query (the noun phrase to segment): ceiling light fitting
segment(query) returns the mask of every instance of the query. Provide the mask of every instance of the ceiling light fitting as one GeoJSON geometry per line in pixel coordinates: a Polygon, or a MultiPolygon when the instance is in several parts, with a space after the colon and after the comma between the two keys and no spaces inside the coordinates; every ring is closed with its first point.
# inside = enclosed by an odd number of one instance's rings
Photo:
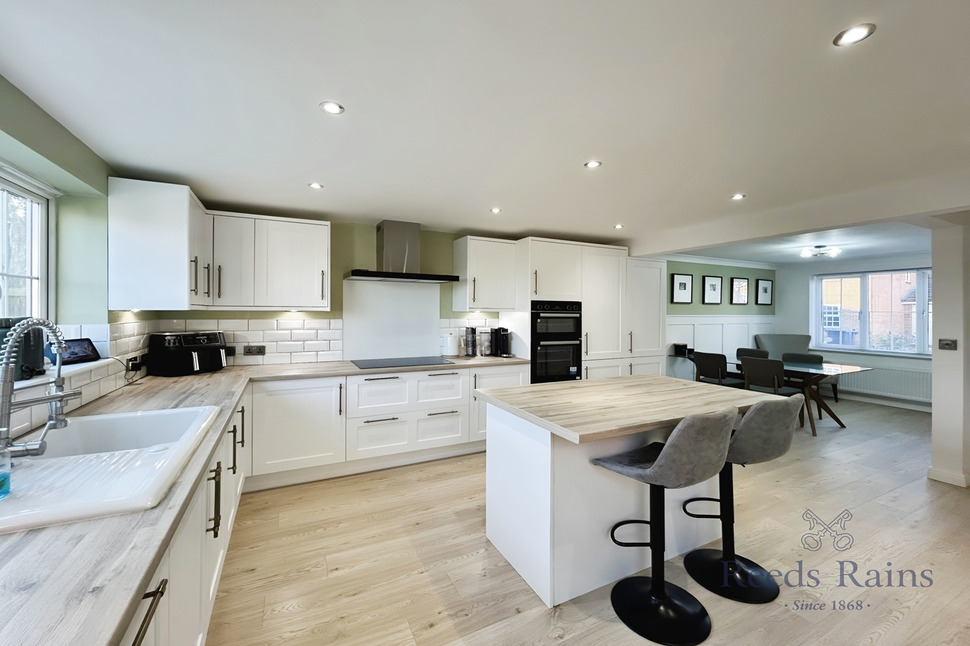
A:
{"type": "Polygon", "coordinates": [[[320,103],[320,107],[326,112],[333,115],[337,115],[343,113],[345,109],[342,105],[333,101],[325,101],[320,103]]]}
{"type": "Polygon", "coordinates": [[[833,41],[833,45],[839,47],[843,47],[855,44],[867,38],[873,34],[877,25],[870,23],[864,23],[852,27],[841,32],[837,35],[833,41]]]}
{"type": "Polygon", "coordinates": [[[502,209],[497,207],[494,207],[490,210],[492,214],[497,214],[501,213],[502,209]]]}
{"type": "Polygon", "coordinates": [[[744,199],[746,195],[747,194],[737,193],[733,195],[732,194],[731,199],[737,201],[744,199]]]}
{"type": "Polygon", "coordinates": [[[308,184],[309,187],[313,189],[322,189],[323,185],[317,182],[312,182],[308,184]]]}
{"type": "Polygon", "coordinates": [[[825,245],[816,245],[812,247],[806,247],[801,250],[800,256],[804,258],[815,257],[828,257],[832,258],[836,257],[841,253],[841,249],[837,247],[825,245]]]}
{"type": "Polygon", "coordinates": [[[615,224],[614,227],[614,229],[622,229],[623,227],[623,225],[621,224],[615,224]]]}
{"type": "Polygon", "coordinates": [[[590,169],[597,168],[603,165],[601,161],[594,160],[590,160],[584,164],[585,167],[590,169]]]}

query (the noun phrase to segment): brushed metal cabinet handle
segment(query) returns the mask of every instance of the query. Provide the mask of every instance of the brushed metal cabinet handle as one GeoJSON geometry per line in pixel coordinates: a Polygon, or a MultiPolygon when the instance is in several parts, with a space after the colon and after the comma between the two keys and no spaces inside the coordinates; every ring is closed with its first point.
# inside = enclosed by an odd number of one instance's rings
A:
{"type": "Polygon", "coordinates": [[[241,435],[240,446],[245,449],[245,426],[246,428],[245,420],[246,410],[244,404],[238,412],[241,414],[240,423],[241,435]]]}
{"type": "Polygon", "coordinates": [[[386,376],[388,377],[366,378],[365,377],[364,381],[368,381],[387,380],[399,379],[401,377],[397,376],[386,376]]]}
{"type": "Polygon", "coordinates": [[[237,474],[237,458],[238,430],[237,425],[233,424],[232,429],[227,432],[233,436],[232,447],[232,466],[226,469],[234,474],[237,474]]]}
{"type": "Polygon", "coordinates": [[[445,372],[443,373],[428,373],[429,378],[430,377],[439,376],[458,375],[460,373],[456,372],[445,372]]]}
{"type": "Polygon", "coordinates": [[[326,300],[326,280],[325,278],[326,274],[325,270],[321,270],[321,300],[326,300]]]}
{"type": "Polygon", "coordinates": [[[584,334],[585,344],[585,348],[584,353],[587,357],[589,354],[588,332],[584,334]]]}
{"type": "Polygon", "coordinates": [[[584,369],[585,375],[585,379],[588,379],[588,366],[585,366],[584,369]]]}
{"type": "Polygon", "coordinates": [[[194,287],[190,290],[193,294],[198,295],[199,291],[199,280],[198,271],[199,265],[198,256],[195,256],[190,262],[194,267],[193,274],[194,272],[194,287]]]}
{"type": "Polygon", "coordinates": [[[167,589],[169,579],[162,579],[159,583],[155,590],[144,594],[142,599],[152,599],[150,604],[136,634],[131,646],[141,646],[148,632],[148,629],[153,619],[159,605],[167,589]]]}
{"type": "Polygon", "coordinates": [[[477,293],[476,284],[477,279],[473,277],[473,287],[472,302],[475,303],[476,301],[476,297],[477,293]]]}
{"type": "Polygon", "coordinates": [[[207,263],[204,267],[206,274],[206,290],[203,294],[207,296],[211,296],[211,263],[207,263]]]}
{"type": "Polygon", "coordinates": [[[206,480],[214,483],[214,515],[208,519],[213,522],[212,528],[206,528],[206,533],[212,532],[214,538],[218,538],[221,524],[221,504],[222,482],[222,462],[218,460],[216,468],[209,471],[214,475],[206,480]]]}
{"type": "Polygon", "coordinates": [[[217,267],[217,298],[222,299],[222,291],[221,287],[222,279],[222,267],[220,263],[217,267]]]}
{"type": "Polygon", "coordinates": [[[629,370],[631,377],[633,374],[633,366],[632,361],[629,365],[629,370]]]}
{"type": "Polygon", "coordinates": [[[338,416],[342,415],[343,383],[338,384],[338,393],[338,416]]]}
{"type": "Polygon", "coordinates": [[[629,352],[633,354],[633,331],[630,331],[629,334],[630,343],[629,348],[629,352]]]}
{"type": "Polygon", "coordinates": [[[534,293],[536,296],[538,293],[538,270],[534,270],[534,278],[535,282],[534,293]]]}
{"type": "Polygon", "coordinates": [[[427,416],[431,416],[448,415],[456,414],[460,411],[454,410],[451,411],[439,412],[428,413],[427,416]]]}
{"type": "Polygon", "coordinates": [[[390,417],[388,418],[383,418],[371,420],[364,420],[365,424],[382,422],[391,421],[396,421],[400,419],[397,417],[390,417]]]}

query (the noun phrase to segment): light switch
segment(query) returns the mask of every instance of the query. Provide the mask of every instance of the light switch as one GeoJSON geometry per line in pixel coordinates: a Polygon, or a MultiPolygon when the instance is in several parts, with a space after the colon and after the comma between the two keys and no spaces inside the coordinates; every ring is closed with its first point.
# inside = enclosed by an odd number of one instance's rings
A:
{"type": "Polygon", "coordinates": [[[938,339],[938,348],[941,350],[957,350],[957,339],[938,339]]]}

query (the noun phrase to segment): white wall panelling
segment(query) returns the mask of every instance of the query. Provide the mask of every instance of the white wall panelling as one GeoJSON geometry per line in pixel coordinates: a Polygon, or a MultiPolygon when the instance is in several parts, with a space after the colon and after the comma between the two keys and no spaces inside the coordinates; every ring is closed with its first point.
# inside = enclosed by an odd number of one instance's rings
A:
{"type": "Polygon", "coordinates": [[[667,344],[682,343],[699,351],[725,354],[729,360],[733,360],[738,347],[755,347],[754,335],[774,332],[774,316],[768,315],[743,316],[738,315],[667,315],[667,344]]]}

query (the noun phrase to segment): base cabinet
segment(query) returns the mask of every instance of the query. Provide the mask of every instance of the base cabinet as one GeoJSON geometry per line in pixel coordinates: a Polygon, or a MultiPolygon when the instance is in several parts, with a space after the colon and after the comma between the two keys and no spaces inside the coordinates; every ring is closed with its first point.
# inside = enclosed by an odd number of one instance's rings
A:
{"type": "Polygon", "coordinates": [[[390,412],[384,415],[349,419],[347,425],[347,459],[352,460],[420,450],[462,443],[469,441],[468,424],[468,406],[455,406],[430,410],[390,412]]]}
{"type": "MultiPolygon", "coordinates": [[[[525,385],[530,382],[530,367],[526,365],[515,365],[506,367],[491,367],[471,369],[473,389],[499,388],[525,385]]],[[[479,401],[473,392],[471,397],[469,439],[470,441],[481,440],[485,439],[487,406],[484,402],[479,401]]]]}
{"type": "Polygon", "coordinates": [[[253,474],[260,475],[293,469],[343,462],[345,458],[344,395],[344,377],[303,379],[257,382],[253,384],[252,446],[253,474]]]}
{"type": "Polygon", "coordinates": [[[590,361],[583,364],[583,379],[600,379],[636,375],[664,375],[666,356],[648,356],[623,359],[590,361]]]}
{"type": "Polygon", "coordinates": [[[123,645],[139,644],[141,646],[166,646],[173,643],[170,638],[170,621],[169,602],[171,595],[169,588],[169,557],[167,552],[151,580],[151,586],[143,597],[133,620],[121,641],[123,645]]]}

